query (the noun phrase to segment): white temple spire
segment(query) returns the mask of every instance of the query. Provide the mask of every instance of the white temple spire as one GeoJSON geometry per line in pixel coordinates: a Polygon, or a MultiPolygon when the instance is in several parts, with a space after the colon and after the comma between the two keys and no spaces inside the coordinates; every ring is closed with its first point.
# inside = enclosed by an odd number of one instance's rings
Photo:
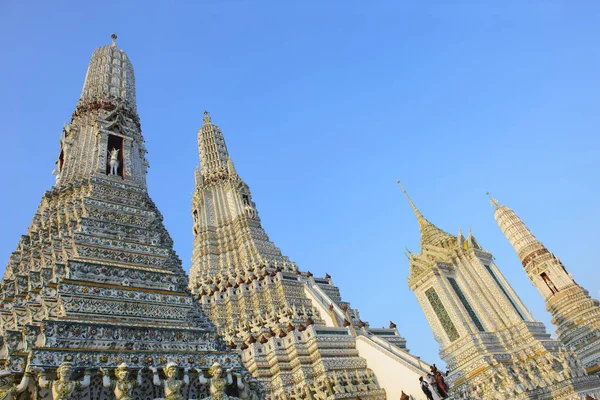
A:
{"type": "Polygon", "coordinates": [[[547,309],[553,316],[552,322],[556,324],[558,337],[565,345],[573,346],[586,367],[589,373],[600,374],[600,308],[597,300],[592,299],[587,291],[578,285],[563,265],[533,234],[525,224],[513,210],[499,203],[492,197],[492,203],[495,207],[494,216],[498,225],[516,252],[529,278],[545,301],[547,309]],[[586,342],[584,346],[579,344],[586,342]]]}
{"type": "Polygon", "coordinates": [[[407,199],[416,217],[419,224],[421,236],[421,248],[426,245],[443,246],[456,240],[454,236],[444,231],[426,219],[418,209],[399,180],[397,182],[407,199]]]}

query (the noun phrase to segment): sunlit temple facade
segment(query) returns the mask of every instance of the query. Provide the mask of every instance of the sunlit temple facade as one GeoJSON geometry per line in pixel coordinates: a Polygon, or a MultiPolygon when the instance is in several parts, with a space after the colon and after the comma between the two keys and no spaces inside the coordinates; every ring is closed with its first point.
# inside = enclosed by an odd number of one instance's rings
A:
{"type": "Polygon", "coordinates": [[[420,253],[409,254],[409,287],[416,295],[440,347],[440,356],[447,364],[453,399],[586,399],[600,395],[600,378],[586,374],[583,364],[573,349],[550,337],[543,324],[535,320],[495,264],[492,255],[481,246],[470,231],[466,238],[461,232],[454,236],[440,229],[424,217],[401,186],[416,216],[420,229],[420,253]]]}
{"type": "Polygon", "coordinates": [[[137,109],[134,70],[128,56],[114,42],[93,52],[80,98],[70,122],[63,127],[55,170],[56,183],[44,196],[28,230],[10,257],[1,285],[0,330],[1,337],[0,360],[6,368],[0,371],[0,398],[69,399],[243,399],[396,399],[409,393],[412,399],[424,399],[417,378],[429,371],[429,365],[412,355],[392,322],[389,328],[371,328],[343,298],[329,275],[320,278],[298,268],[266,237],[249,189],[236,172],[220,130],[206,112],[198,137],[200,160],[193,200],[194,242],[193,263],[189,281],[173,248],[173,243],[162,222],[162,216],[148,195],[146,181],[148,162],[137,109]]]}
{"type": "MultiPolygon", "coordinates": [[[[11,254],[0,287],[0,400],[25,399],[164,400],[205,399],[216,400],[328,400],[349,399],[426,400],[418,379],[430,373],[432,367],[412,354],[392,321],[388,328],[372,328],[342,296],[331,275],[317,276],[291,262],[266,235],[249,187],[236,171],[221,130],[206,111],[198,135],[199,166],[196,170],[192,207],[193,257],[188,279],[159,211],[148,194],[146,183],[148,163],[137,109],[134,69],[126,53],[117,47],[114,41],[93,51],[79,101],[69,123],[63,127],[55,170],[56,184],[44,194],[30,225],[11,254]]],[[[600,398],[600,355],[600,307],[574,280],[559,260],[540,243],[513,211],[493,200],[496,220],[519,256],[528,276],[544,298],[557,326],[558,340],[551,339],[543,324],[535,320],[494,263],[492,255],[479,244],[472,233],[452,235],[436,227],[423,216],[402,188],[418,220],[421,238],[421,252],[409,255],[409,287],[415,294],[440,347],[440,356],[447,364],[451,399],[566,400],[600,398]]]]}
{"type": "Polygon", "coordinates": [[[237,173],[220,129],[205,111],[204,122],[198,133],[200,165],[195,174],[196,185],[192,203],[194,243],[192,266],[190,272],[190,290],[198,296],[203,309],[230,347],[241,350],[243,365],[260,381],[272,399],[302,399],[319,398],[352,399],[398,399],[403,392],[417,399],[425,399],[417,379],[429,371],[429,366],[408,352],[405,342],[392,322],[389,328],[373,328],[360,318],[358,311],[342,300],[339,289],[334,285],[331,276],[318,277],[307,271],[302,271],[271,242],[263,228],[249,188],[237,173]]]}
{"type": "Polygon", "coordinates": [[[197,298],[187,291],[188,280],[160,214],[147,192],[146,183],[147,160],[136,104],[134,71],[129,57],[112,43],[94,50],[87,72],[81,96],[69,124],[64,127],[60,140],[60,151],[55,170],[56,184],[45,193],[27,231],[10,257],[1,285],[0,326],[0,360],[5,368],[0,371],[0,398],[8,400],[15,398],[49,399],[181,399],[208,397],[223,399],[227,396],[257,399],[264,397],[259,384],[242,366],[240,354],[230,350],[218,337],[216,328],[201,311],[197,298]]]}
{"type": "Polygon", "coordinates": [[[505,235],[516,252],[529,278],[545,301],[547,309],[552,316],[552,323],[556,325],[558,339],[566,345],[573,348],[580,358],[589,374],[600,374],[600,308],[598,300],[591,298],[587,290],[578,285],[558,258],[537,240],[520,218],[509,208],[500,204],[492,197],[491,202],[494,207],[494,216],[500,228],[505,235]]]}

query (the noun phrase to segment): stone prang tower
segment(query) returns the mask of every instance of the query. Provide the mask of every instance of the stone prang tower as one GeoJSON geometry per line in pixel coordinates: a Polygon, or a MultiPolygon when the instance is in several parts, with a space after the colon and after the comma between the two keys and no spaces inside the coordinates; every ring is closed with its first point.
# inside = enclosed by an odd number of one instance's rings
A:
{"type": "Polygon", "coordinates": [[[358,312],[342,299],[330,276],[316,277],[310,272],[303,272],[270,241],[263,228],[249,188],[239,176],[229,155],[221,130],[205,111],[204,122],[197,135],[201,167],[196,170],[192,210],[194,240],[193,261],[190,273],[190,289],[197,294],[205,312],[231,347],[241,349],[244,366],[264,384],[265,391],[274,399],[335,399],[398,399],[403,391],[417,399],[424,399],[417,377],[429,372],[429,366],[408,352],[405,342],[391,322],[390,328],[373,328],[361,319],[358,312]]]}
{"type": "Polygon", "coordinates": [[[499,204],[497,200],[492,198],[491,202],[495,209],[494,216],[500,228],[505,235],[516,252],[529,278],[546,302],[546,307],[552,316],[552,323],[557,326],[556,332],[560,341],[573,348],[583,362],[588,374],[600,374],[600,307],[598,301],[590,297],[588,291],[578,285],[558,258],[539,242],[522,221],[510,208],[499,204]]]}
{"type": "MultiPolygon", "coordinates": [[[[39,381],[30,380],[29,391],[38,393],[38,399],[112,399],[115,386],[114,370],[119,366],[119,377],[131,371],[140,381],[119,382],[118,390],[139,399],[170,398],[197,398],[208,391],[207,385],[201,385],[196,369],[203,375],[215,362],[241,375],[241,355],[227,350],[225,344],[216,338],[216,329],[200,310],[197,299],[187,291],[188,279],[174,250],[172,241],[162,222],[162,216],[147,193],[145,148],[136,107],[134,72],[129,58],[113,41],[112,45],[100,47],[92,55],[79,102],[69,124],[64,127],[55,171],[56,185],[45,193],[29,228],[10,257],[1,285],[0,327],[1,339],[0,359],[9,366],[12,374],[22,374],[29,357],[29,366],[45,371],[39,381]],[[189,384],[181,386],[180,373],[185,369],[184,378],[189,384]],[[62,381],[54,381],[58,366],[62,381]]],[[[236,396],[238,388],[230,385],[233,392],[236,396]]]]}
{"type": "Polygon", "coordinates": [[[552,339],[541,322],[535,320],[496,266],[491,253],[483,249],[471,232],[465,238],[460,231],[456,236],[439,229],[422,215],[402,188],[416,216],[420,229],[420,254],[408,254],[410,266],[409,287],[416,295],[440,347],[440,357],[447,363],[453,399],[540,400],[562,399],[575,400],[600,395],[600,379],[596,376],[587,376],[580,361],[573,352],[557,340],[552,339]]]}

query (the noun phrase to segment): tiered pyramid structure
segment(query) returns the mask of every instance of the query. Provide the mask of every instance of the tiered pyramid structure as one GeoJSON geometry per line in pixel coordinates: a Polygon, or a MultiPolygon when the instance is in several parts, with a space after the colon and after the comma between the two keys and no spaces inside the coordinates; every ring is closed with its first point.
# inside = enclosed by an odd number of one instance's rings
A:
{"type": "MultiPolygon", "coordinates": [[[[200,310],[197,299],[187,291],[188,280],[162,221],[162,216],[149,196],[146,187],[146,152],[136,108],[134,71],[129,57],[114,44],[98,48],[92,55],[80,100],[69,124],[65,126],[60,141],[60,152],[55,171],[56,185],[45,193],[29,228],[10,257],[1,285],[0,328],[2,343],[0,358],[16,373],[23,372],[27,358],[31,357],[30,366],[45,370],[49,380],[59,365],[69,362],[79,375],[87,368],[93,369],[92,384],[78,395],[81,399],[113,399],[113,391],[103,388],[99,370],[109,371],[125,362],[132,371],[143,369],[143,383],[137,392],[137,399],[151,399],[164,397],[161,387],[152,384],[152,375],[148,367],[163,367],[168,363],[175,363],[181,368],[206,369],[217,361],[226,369],[240,370],[241,354],[230,351],[216,335],[216,329],[200,310]]],[[[181,392],[184,398],[199,398],[204,392],[192,370],[192,383],[181,392]]],[[[48,390],[38,389],[40,398],[49,398],[48,390]]],[[[38,391],[33,383],[30,392],[38,391]]]]}
{"type": "Polygon", "coordinates": [[[322,399],[398,399],[403,391],[417,399],[425,398],[419,386],[418,377],[429,372],[429,366],[408,352],[405,342],[392,322],[389,328],[374,329],[361,319],[357,310],[344,301],[329,275],[318,277],[307,271],[302,271],[271,242],[264,230],[249,188],[236,172],[220,129],[205,111],[204,123],[198,133],[200,166],[195,175],[196,184],[192,208],[194,240],[193,261],[190,273],[190,289],[198,296],[203,309],[230,347],[241,349],[244,366],[263,383],[265,390],[272,399],[308,399],[312,397],[322,399]]]}

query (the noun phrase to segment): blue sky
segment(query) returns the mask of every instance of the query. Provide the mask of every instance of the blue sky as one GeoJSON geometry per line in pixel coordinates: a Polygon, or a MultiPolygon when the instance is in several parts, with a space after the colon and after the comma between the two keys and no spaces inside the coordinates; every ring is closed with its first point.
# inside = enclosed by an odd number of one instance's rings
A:
{"type": "Polygon", "coordinates": [[[489,190],[503,203],[513,208],[595,298],[600,297],[600,276],[597,259],[600,191],[598,187],[600,60],[598,49],[600,5],[597,1],[519,1],[341,2],[253,2],[218,0],[171,4],[144,2],[31,2],[5,1],[0,4],[0,29],[4,48],[0,70],[1,83],[0,112],[4,158],[0,202],[0,258],[4,264],[26,230],[45,190],[51,188],[63,122],[69,121],[80,93],[89,59],[94,49],[110,42],[110,33],[118,32],[118,45],[128,53],[136,72],[138,108],[149,153],[149,192],[163,214],[185,268],[189,270],[192,238],[190,210],[194,168],[198,163],[196,136],[205,108],[222,129],[238,172],[250,186],[264,226],[271,239],[303,269],[318,275],[331,274],[343,297],[360,310],[362,318],[377,328],[394,320],[412,352],[431,362],[438,361],[438,347],[413,293],[407,287],[408,264],[403,248],[419,251],[418,225],[395,180],[400,178],[425,217],[450,233],[471,227],[479,242],[495,255],[498,266],[533,313],[554,332],[542,300],[528,280],[514,252],[497,227],[485,193],[489,190]]]}

